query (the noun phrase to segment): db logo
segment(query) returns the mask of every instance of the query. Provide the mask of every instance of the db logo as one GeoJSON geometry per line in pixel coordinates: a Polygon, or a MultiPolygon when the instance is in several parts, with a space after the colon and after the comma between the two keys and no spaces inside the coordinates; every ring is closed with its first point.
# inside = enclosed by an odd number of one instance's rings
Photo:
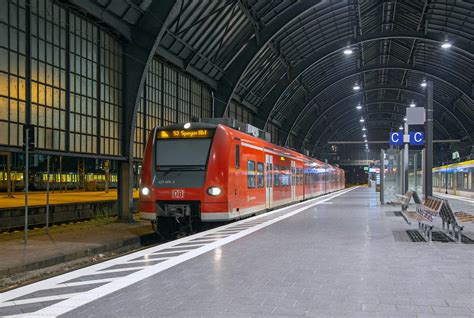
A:
{"type": "Polygon", "coordinates": [[[180,199],[184,198],[184,190],[172,190],[171,197],[176,199],[180,199]]]}

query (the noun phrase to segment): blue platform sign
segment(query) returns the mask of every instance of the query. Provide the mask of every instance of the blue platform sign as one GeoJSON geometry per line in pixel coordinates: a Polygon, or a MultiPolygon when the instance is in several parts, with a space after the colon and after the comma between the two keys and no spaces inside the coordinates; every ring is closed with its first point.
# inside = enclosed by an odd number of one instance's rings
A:
{"type": "Polygon", "coordinates": [[[424,134],[423,132],[419,132],[411,131],[410,134],[410,144],[413,145],[424,145],[424,134]]]}
{"type": "Polygon", "coordinates": [[[391,132],[390,135],[390,145],[403,145],[403,133],[401,132],[391,132]]]}

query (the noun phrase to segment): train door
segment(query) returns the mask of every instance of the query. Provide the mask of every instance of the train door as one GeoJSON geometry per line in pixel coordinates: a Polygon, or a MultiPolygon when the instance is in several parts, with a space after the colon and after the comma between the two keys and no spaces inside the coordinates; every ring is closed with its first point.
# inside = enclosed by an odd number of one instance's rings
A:
{"type": "Polygon", "coordinates": [[[235,139],[235,174],[233,180],[233,197],[231,205],[231,212],[235,212],[240,213],[240,205],[241,187],[242,179],[244,175],[242,172],[241,161],[241,144],[240,139],[235,139]]]}
{"type": "Polygon", "coordinates": [[[295,161],[292,160],[291,163],[291,170],[290,168],[291,176],[291,196],[292,202],[295,202],[296,200],[296,175],[295,173],[296,169],[296,165],[295,161]]]}
{"type": "Polygon", "coordinates": [[[273,206],[273,159],[272,155],[266,154],[265,155],[266,179],[266,208],[270,210],[273,206]]]}

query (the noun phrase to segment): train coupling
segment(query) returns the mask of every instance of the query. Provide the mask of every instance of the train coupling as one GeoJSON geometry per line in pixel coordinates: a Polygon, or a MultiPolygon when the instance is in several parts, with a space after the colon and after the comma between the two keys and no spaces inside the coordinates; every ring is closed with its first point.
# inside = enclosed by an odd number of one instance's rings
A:
{"type": "Polygon", "coordinates": [[[178,218],[183,217],[189,217],[191,214],[191,206],[189,205],[166,205],[165,208],[165,215],[172,217],[178,218]]]}

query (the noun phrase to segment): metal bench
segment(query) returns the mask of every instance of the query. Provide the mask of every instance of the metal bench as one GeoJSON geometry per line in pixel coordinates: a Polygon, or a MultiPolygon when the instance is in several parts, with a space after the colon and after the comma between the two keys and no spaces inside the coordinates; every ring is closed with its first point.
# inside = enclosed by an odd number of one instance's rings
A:
{"type": "Polygon", "coordinates": [[[401,205],[402,211],[406,211],[408,207],[412,197],[414,191],[410,190],[408,190],[405,195],[397,194],[396,196],[399,204],[401,205]]]}
{"type": "Polygon", "coordinates": [[[474,215],[466,211],[460,211],[454,212],[449,203],[448,200],[438,199],[443,201],[443,205],[440,212],[440,216],[442,220],[442,227],[450,237],[460,243],[462,240],[462,231],[464,228],[465,224],[472,223],[474,222],[474,215]],[[451,226],[452,232],[450,229],[451,226]]]}
{"type": "Polygon", "coordinates": [[[403,216],[409,225],[413,221],[418,223],[418,227],[420,231],[428,240],[430,243],[432,240],[432,232],[434,224],[434,218],[439,215],[440,212],[444,205],[444,201],[437,198],[429,197],[421,204],[416,204],[416,211],[401,210],[403,216]]]}

